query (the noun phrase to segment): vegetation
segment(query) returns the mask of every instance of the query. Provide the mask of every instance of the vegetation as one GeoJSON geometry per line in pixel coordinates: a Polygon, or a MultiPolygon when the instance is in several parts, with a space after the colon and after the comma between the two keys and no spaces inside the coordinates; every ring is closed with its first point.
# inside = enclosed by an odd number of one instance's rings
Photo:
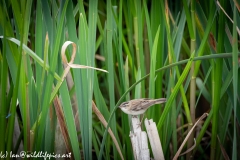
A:
{"type": "MultiPolygon", "coordinates": [[[[186,154],[179,157],[179,159],[189,159],[193,157],[201,159],[240,159],[240,119],[239,50],[240,2],[235,0],[205,1],[186,0],[178,1],[138,0],[130,1],[99,1],[91,0],[87,2],[73,0],[49,1],[41,0],[35,1],[27,0],[12,1],[2,0],[0,4],[0,103],[0,153],[17,153],[21,150],[62,154],[71,152],[71,158],[78,159],[120,159],[120,154],[108,133],[106,127],[110,127],[123,155],[124,159],[134,159],[129,137],[130,129],[130,117],[117,108],[122,102],[139,98],[155,98],[166,97],[168,102],[164,105],[156,105],[148,110],[145,117],[156,122],[162,145],[165,159],[172,159],[193,125],[204,113],[208,113],[208,117],[201,121],[191,134],[182,152],[189,150],[186,154]],[[104,125],[100,113],[108,123],[104,125]]],[[[9,155],[3,158],[11,159],[9,155]]]]}

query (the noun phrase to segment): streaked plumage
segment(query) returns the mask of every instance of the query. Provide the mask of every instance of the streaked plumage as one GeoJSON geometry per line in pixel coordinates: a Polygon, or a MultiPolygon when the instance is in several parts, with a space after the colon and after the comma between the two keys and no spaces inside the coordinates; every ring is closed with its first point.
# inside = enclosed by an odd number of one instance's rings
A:
{"type": "Polygon", "coordinates": [[[142,99],[136,99],[125,102],[122,103],[119,107],[124,113],[132,115],[138,115],[142,114],[150,107],[155,104],[159,104],[167,102],[165,98],[156,99],[152,99],[144,98],[142,99]]]}

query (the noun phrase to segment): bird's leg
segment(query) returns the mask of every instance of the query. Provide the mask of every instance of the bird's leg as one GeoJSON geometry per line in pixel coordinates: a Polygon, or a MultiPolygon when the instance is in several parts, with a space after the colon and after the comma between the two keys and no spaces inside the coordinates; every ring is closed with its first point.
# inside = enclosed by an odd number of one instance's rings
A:
{"type": "Polygon", "coordinates": [[[137,118],[137,115],[132,115],[133,118],[137,118]]]}
{"type": "Polygon", "coordinates": [[[145,114],[145,112],[142,116],[140,123],[141,124],[144,118],[145,114]]]}
{"type": "Polygon", "coordinates": [[[142,122],[144,118],[145,113],[144,115],[143,113],[140,123],[138,124],[139,126],[137,127],[141,127],[142,122]]]}

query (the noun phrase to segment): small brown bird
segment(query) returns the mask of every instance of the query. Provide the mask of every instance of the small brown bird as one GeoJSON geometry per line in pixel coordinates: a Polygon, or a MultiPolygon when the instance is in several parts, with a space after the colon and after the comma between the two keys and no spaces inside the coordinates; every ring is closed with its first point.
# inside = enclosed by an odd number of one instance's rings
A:
{"type": "Polygon", "coordinates": [[[146,110],[153,105],[158,104],[164,103],[166,102],[166,98],[154,99],[142,98],[144,99],[136,99],[125,102],[124,102],[118,107],[125,113],[131,115],[139,115],[145,113],[146,110]]]}

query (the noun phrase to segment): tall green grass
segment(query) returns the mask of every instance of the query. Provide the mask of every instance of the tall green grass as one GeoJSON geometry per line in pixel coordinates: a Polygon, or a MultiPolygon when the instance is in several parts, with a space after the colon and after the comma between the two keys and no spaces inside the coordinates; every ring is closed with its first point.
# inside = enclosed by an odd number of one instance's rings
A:
{"type": "MultiPolygon", "coordinates": [[[[238,2],[222,0],[218,2],[210,1],[159,1],[155,0],[129,1],[100,1],[90,0],[89,2],[65,0],[61,1],[0,1],[0,94],[0,136],[0,152],[35,151],[46,151],[50,153],[57,153],[58,144],[55,139],[60,134],[65,145],[62,149],[64,153],[71,152],[72,159],[121,159],[106,129],[92,112],[92,101],[94,101],[99,110],[107,121],[117,140],[125,159],[134,159],[129,136],[131,126],[130,117],[117,108],[122,102],[137,98],[167,98],[166,104],[153,106],[146,112],[146,117],[156,122],[161,140],[165,159],[172,159],[189,131],[200,116],[207,112],[208,116],[192,133],[184,150],[194,147],[187,155],[183,155],[180,159],[187,159],[191,157],[203,159],[222,159],[228,157],[232,159],[239,159],[239,124],[240,120],[239,99],[239,31],[240,23],[238,2]],[[62,79],[65,68],[61,55],[61,48],[65,41],[70,41],[76,44],[76,56],[73,63],[82,65],[105,69],[108,73],[98,71],[93,69],[71,68],[66,79],[62,79]],[[21,133],[16,137],[12,137],[17,129],[13,126],[19,126],[21,133]],[[57,132],[57,122],[61,128],[61,133],[57,132]],[[227,11],[227,16],[223,9],[227,11]]],[[[70,61],[74,47],[69,46],[66,51],[66,58],[70,61]]]]}

